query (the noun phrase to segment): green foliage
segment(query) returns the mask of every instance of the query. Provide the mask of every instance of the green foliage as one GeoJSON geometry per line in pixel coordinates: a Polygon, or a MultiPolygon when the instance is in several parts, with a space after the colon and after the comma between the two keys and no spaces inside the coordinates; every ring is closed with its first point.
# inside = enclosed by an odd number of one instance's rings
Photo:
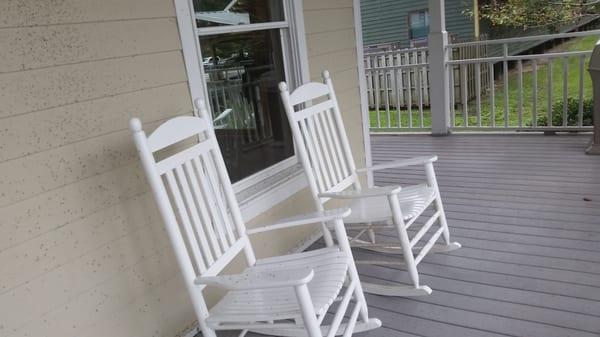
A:
{"type": "MultiPolygon", "coordinates": [[[[479,15],[480,19],[487,21],[494,26],[502,26],[526,29],[536,27],[545,26],[556,27],[570,22],[574,22],[583,17],[591,15],[598,15],[600,12],[600,6],[598,2],[594,0],[560,0],[556,1],[540,0],[481,0],[479,7],[479,15]]],[[[466,14],[473,16],[473,10],[468,10],[466,14]]]]}
{"type": "MultiPolygon", "coordinates": [[[[576,126],[578,122],[580,101],[578,98],[568,97],[566,104],[567,104],[567,126],[576,126]]],[[[565,102],[561,100],[554,103],[552,107],[552,125],[557,126],[563,125],[564,107],[565,102]]],[[[593,114],[593,99],[583,99],[583,126],[592,126],[593,124],[592,118],[593,114]]],[[[540,116],[537,120],[537,126],[547,126],[547,116],[540,116]]]]}

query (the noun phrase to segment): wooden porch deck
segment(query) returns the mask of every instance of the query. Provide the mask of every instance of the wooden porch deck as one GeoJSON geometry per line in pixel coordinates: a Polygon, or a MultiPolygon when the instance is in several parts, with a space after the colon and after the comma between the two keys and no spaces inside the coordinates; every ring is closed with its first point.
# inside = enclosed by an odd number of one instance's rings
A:
{"type": "MultiPolygon", "coordinates": [[[[396,136],[372,136],[373,159],[376,163],[428,154],[439,154],[436,170],[453,238],[461,243],[463,248],[449,253],[428,255],[419,266],[422,284],[428,285],[434,290],[430,296],[409,298],[384,297],[366,294],[372,316],[382,319],[383,327],[357,336],[368,337],[497,337],[501,336],[534,337],[600,336],[600,156],[586,156],[583,152],[590,135],[456,135],[438,138],[424,135],[396,136]]],[[[376,185],[409,184],[424,178],[421,168],[382,171],[375,176],[376,185]]],[[[363,281],[406,281],[407,275],[401,267],[363,266],[359,267],[363,281]]],[[[363,258],[373,253],[355,250],[355,258],[363,258]]],[[[379,235],[380,240],[390,239],[379,235]]]]}
{"type": "MultiPolygon", "coordinates": [[[[590,135],[454,135],[449,137],[413,136],[378,136],[371,137],[374,163],[427,154],[439,154],[436,170],[453,238],[463,244],[463,248],[450,253],[428,255],[419,266],[422,284],[430,285],[434,292],[430,296],[413,298],[391,298],[367,295],[372,315],[383,320],[384,328],[362,335],[393,337],[423,336],[432,337],[510,336],[535,337],[600,336],[600,157],[586,156],[583,152],[590,135]]],[[[375,177],[376,185],[407,184],[423,177],[422,170],[400,169],[377,173],[375,177]]],[[[360,266],[363,279],[395,280],[405,278],[404,271],[392,267],[360,266]]]]}

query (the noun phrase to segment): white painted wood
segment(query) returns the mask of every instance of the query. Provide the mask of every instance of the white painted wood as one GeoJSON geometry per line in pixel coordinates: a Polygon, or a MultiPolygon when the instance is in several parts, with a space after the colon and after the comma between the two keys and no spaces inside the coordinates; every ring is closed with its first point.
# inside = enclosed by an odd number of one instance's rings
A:
{"type": "Polygon", "coordinates": [[[448,34],[446,30],[445,13],[445,0],[429,0],[430,28],[429,38],[430,58],[430,63],[431,103],[431,112],[432,134],[437,135],[447,135],[449,131],[449,109],[450,105],[449,70],[447,62],[450,58],[450,48],[448,48],[448,34]]]}
{"type": "MultiPolygon", "coordinates": [[[[347,209],[323,212],[284,220],[278,223],[247,231],[212,127],[202,117],[176,117],[166,122],[147,138],[139,120],[132,119],[130,125],[140,157],[196,313],[203,336],[216,337],[216,331],[236,329],[243,335],[249,330],[257,329],[267,334],[282,331],[287,335],[307,335],[311,337],[322,337],[321,330],[337,333],[343,324],[346,328],[343,333],[347,336],[352,334],[355,326],[359,329],[381,327],[381,322],[369,317],[366,303],[348,242],[343,220],[351,211],[347,209]],[[315,223],[331,224],[338,239],[345,238],[337,245],[331,244],[329,248],[256,260],[248,235],[315,223]],[[160,162],[155,161],[154,153],[178,142],[184,137],[197,136],[198,144],[190,146],[193,150],[184,149],[160,162]],[[208,310],[204,296],[206,286],[217,286],[229,291],[212,309],[208,310]],[[245,256],[247,269],[239,275],[221,275],[222,270],[241,253],[245,256]],[[323,319],[338,296],[349,299],[334,308],[334,314],[339,318],[330,324],[323,324],[323,319]],[[350,302],[355,304],[351,311],[350,302]],[[346,280],[350,286],[344,287],[346,280]]],[[[209,116],[201,102],[197,102],[200,116],[209,116]]],[[[318,133],[320,143],[324,141],[323,135],[318,133]]]]}
{"type": "MultiPolygon", "coordinates": [[[[378,247],[374,240],[374,230],[379,227],[370,224],[374,222],[391,222],[397,231],[399,244],[410,272],[413,285],[409,286],[398,285],[390,287],[378,284],[370,284],[367,289],[372,293],[395,296],[408,296],[431,293],[429,288],[419,285],[417,264],[435,244],[440,235],[431,237],[419,250],[421,257],[417,262],[413,255],[413,249],[435,222],[439,223],[439,233],[444,233],[445,246],[461,246],[449,241],[449,234],[432,163],[437,160],[437,156],[428,156],[371,166],[360,170],[356,169],[329,73],[325,70],[322,77],[328,91],[316,83],[309,83],[299,87],[295,92],[289,93],[286,83],[282,82],[279,86],[281,97],[299,153],[317,210],[323,212],[325,202],[331,199],[351,199],[349,208],[353,211],[346,219],[346,223],[362,224],[359,234],[349,240],[351,245],[357,239],[361,248],[378,247]],[[415,165],[424,166],[428,183],[404,188],[397,186],[362,188],[357,177],[358,173],[415,165]],[[432,204],[436,209],[434,215],[426,222],[426,226],[411,240],[408,235],[407,230],[423,213],[432,204]],[[340,177],[332,164],[338,159],[348,167],[340,177]],[[330,139],[321,135],[318,130],[327,128],[331,130],[329,136],[338,140],[332,146],[330,139]],[[359,240],[364,233],[370,236],[370,241],[359,240]],[[294,107],[291,98],[297,103],[304,103],[305,106],[294,107]],[[331,121],[326,118],[330,112],[333,117],[331,121]],[[306,125],[313,125],[312,129],[306,125]]],[[[328,227],[322,226],[327,247],[332,245],[328,227]]],[[[347,242],[347,236],[342,241],[347,242]]]]}

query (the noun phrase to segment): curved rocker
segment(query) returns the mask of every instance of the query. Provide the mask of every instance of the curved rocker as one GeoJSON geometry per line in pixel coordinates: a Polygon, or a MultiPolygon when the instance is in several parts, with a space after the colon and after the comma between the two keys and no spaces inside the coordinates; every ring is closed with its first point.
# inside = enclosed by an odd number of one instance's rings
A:
{"type": "MultiPolygon", "coordinates": [[[[323,83],[306,83],[290,93],[285,82],[279,84],[280,94],[297,147],[300,160],[303,165],[316,208],[323,211],[325,202],[332,199],[347,200],[352,213],[344,220],[349,229],[357,229],[359,233],[349,239],[351,246],[394,256],[403,255],[393,263],[406,265],[412,285],[408,286],[379,285],[365,283],[362,289],[366,292],[389,296],[415,296],[431,294],[431,288],[419,284],[418,264],[429,252],[447,252],[460,248],[460,243],[450,241],[450,235],[434,170],[433,163],[437,160],[437,156],[427,156],[407,159],[376,165],[362,169],[356,168],[329,72],[323,71],[323,83]],[[410,166],[422,166],[426,175],[426,183],[404,187],[393,186],[362,188],[357,175],[368,172],[410,166]],[[397,242],[393,244],[381,244],[376,242],[376,231],[381,228],[394,231],[397,236],[397,242]],[[434,209],[434,214],[426,220],[420,227],[409,234],[408,230],[423,214],[430,207],[434,209]],[[385,225],[372,225],[383,221],[385,225]],[[440,238],[444,243],[437,243],[440,238]]],[[[325,244],[329,246],[334,244],[327,226],[322,226],[325,244]]],[[[389,260],[356,261],[356,263],[389,264],[389,260]]]]}

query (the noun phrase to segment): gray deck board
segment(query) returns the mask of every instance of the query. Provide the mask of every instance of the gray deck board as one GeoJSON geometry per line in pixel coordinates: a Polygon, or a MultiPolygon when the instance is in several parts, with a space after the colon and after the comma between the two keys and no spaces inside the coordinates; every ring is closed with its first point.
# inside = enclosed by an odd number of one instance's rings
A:
{"type": "MultiPolygon", "coordinates": [[[[390,311],[393,322],[383,322],[423,336],[501,335],[530,337],[563,336],[600,336],[600,157],[587,156],[582,152],[590,136],[574,135],[543,136],[539,135],[454,135],[449,137],[407,136],[372,136],[373,162],[378,163],[426,154],[438,154],[439,160],[435,166],[453,238],[463,244],[463,249],[454,252],[427,256],[419,266],[422,283],[433,287],[433,294],[427,297],[396,299],[369,295],[367,300],[380,309],[390,311]],[[435,330],[442,324],[457,326],[469,332],[458,334],[449,330],[445,333],[435,330]],[[413,328],[417,318],[419,323],[433,328],[413,328]]],[[[409,184],[424,178],[422,170],[414,168],[388,170],[374,174],[376,185],[409,184]]],[[[407,276],[402,267],[359,266],[363,278],[406,282],[407,276]]],[[[378,236],[382,241],[393,240],[394,236],[392,232],[378,236]]],[[[362,251],[355,257],[362,258],[376,254],[362,251]]]]}
{"type": "MultiPolygon", "coordinates": [[[[395,298],[367,295],[371,315],[382,319],[384,328],[358,335],[372,337],[492,337],[499,336],[534,337],[600,336],[600,156],[586,156],[583,152],[590,135],[489,135],[454,135],[447,137],[432,137],[424,135],[372,135],[373,162],[378,163],[428,154],[438,154],[439,160],[435,165],[453,240],[460,241],[464,248],[453,252],[427,256],[418,267],[422,284],[429,285],[434,291],[429,297],[395,298]]],[[[359,270],[364,281],[407,283],[408,275],[402,266],[382,266],[360,265],[359,270]]],[[[374,176],[376,185],[411,184],[424,179],[423,170],[417,167],[379,172],[374,176]]],[[[355,250],[355,258],[362,259],[383,255],[363,250],[355,250]]],[[[377,234],[380,241],[395,240],[392,231],[377,234]]]]}

